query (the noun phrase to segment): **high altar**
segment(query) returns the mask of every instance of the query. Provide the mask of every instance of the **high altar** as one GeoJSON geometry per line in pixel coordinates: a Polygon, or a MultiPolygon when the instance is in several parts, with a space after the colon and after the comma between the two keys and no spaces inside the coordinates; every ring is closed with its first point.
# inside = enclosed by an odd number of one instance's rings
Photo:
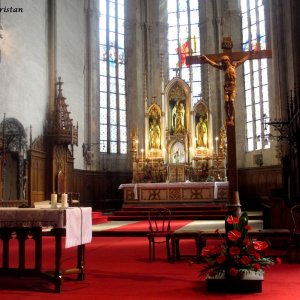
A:
{"type": "MultiPolygon", "coordinates": [[[[145,130],[142,141],[138,141],[138,127],[131,132],[132,146],[131,151],[132,155],[133,185],[123,185],[125,202],[135,202],[140,200],[137,196],[137,188],[145,187],[149,192],[149,196],[143,197],[143,201],[151,201],[152,194],[162,190],[164,195],[155,196],[157,201],[171,201],[175,199],[181,201],[189,199],[194,195],[193,200],[211,200],[215,199],[214,182],[227,182],[226,175],[226,131],[224,125],[217,134],[212,131],[212,115],[205,100],[200,100],[195,106],[191,106],[191,92],[189,86],[181,78],[177,77],[171,80],[162,92],[160,106],[154,99],[150,105],[145,100],[145,130]],[[176,184],[180,187],[176,193],[178,198],[166,196],[173,192],[176,184]],[[153,183],[165,183],[162,188],[159,184],[159,189],[153,183]],[[196,198],[193,192],[196,187],[198,191],[196,198]],[[182,183],[186,183],[183,194],[182,190],[182,183]],[[187,197],[181,197],[184,193],[187,197]],[[148,187],[146,183],[151,183],[148,187]]],[[[228,186],[226,183],[221,186],[228,186]]]]}

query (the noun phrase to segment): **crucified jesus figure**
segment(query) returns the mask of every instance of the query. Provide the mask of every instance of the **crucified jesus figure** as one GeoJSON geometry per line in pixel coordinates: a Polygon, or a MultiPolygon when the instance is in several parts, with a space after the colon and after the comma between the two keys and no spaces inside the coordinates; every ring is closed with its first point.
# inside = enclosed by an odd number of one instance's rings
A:
{"type": "Polygon", "coordinates": [[[228,125],[234,125],[234,103],[236,95],[236,68],[242,64],[247,60],[248,60],[251,55],[253,56],[256,53],[250,52],[241,59],[235,62],[230,60],[229,56],[225,55],[221,57],[220,63],[210,60],[207,56],[203,55],[200,56],[200,60],[204,61],[208,63],[212,66],[220,70],[224,71],[224,94],[225,102],[226,120],[228,125]]]}

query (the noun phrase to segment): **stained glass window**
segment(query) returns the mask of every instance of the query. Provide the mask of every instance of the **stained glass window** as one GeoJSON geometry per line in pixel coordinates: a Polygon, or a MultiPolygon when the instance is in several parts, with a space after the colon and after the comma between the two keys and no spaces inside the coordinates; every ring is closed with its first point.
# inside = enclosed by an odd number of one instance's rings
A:
{"type": "MultiPolygon", "coordinates": [[[[262,149],[270,148],[270,144],[268,140],[263,138],[265,133],[263,123],[265,119],[268,121],[269,113],[268,79],[267,59],[262,59],[258,60],[249,60],[244,63],[244,78],[246,101],[246,129],[247,151],[252,151],[262,149]]],[[[266,50],[266,41],[265,18],[263,1],[259,0],[240,0],[242,17],[243,51],[258,50],[266,50]]]]}
{"type": "Polygon", "coordinates": [[[100,85],[100,152],[127,154],[127,133],[126,110],[125,75],[125,62],[124,39],[124,0],[99,0],[99,53],[100,59],[99,63],[100,85]]]}
{"type": "Polygon", "coordinates": [[[199,17],[199,0],[168,0],[168,36],[169,58],[169,80],[179,75],[187,84],[191,86],[193,97],[192,103],[194,104],[200,100],[202,90],[201,86],[200,65],[196,65],[190,66],[186,64],[186,57],[192,55],[200,55],[200,50],[199,17]]]}

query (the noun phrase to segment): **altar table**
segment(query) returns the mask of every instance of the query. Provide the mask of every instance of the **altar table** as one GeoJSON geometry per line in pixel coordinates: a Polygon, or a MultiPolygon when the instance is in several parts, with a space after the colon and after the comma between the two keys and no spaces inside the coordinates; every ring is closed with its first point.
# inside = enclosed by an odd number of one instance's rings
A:
{"type": "Polygon", "coordinates": [[[22,276],[26,275],[31,276],[40,276],[51,281],[55,286],[55,291],[60,293],[63,280],[63,276],[67,274],[77,274],[77,280],[84,280],[85,275],[84,271],[85,257],[85,244],[91,241],[92,235],[92,211],[90,207],[74,207],[65,209],[59,208],[55,209],[49,208],[44,209],[40,208],[0,208],[0,238],[2,241],[2,267],[0,267],[0,275],[5,275],[22,276]],[[55,237],[55,269],[51,272],[46,272],[42,270],[42,227],[51,227],[50,234],[55,237]],[[62,236],[66,236],[66,246],[77,246],[77,267],[67,270],[61,270],[62,240],[62,236]],[[10,258],[9,241],[14,238],[18,239],[19,243],[19,264],[18,268],[12,268],[9,264],[10,258]],[[25,264],[26,256],[26,250],[25,243],[27,239],[33,239],[35,242],[35,264],[34,268],[26,268],[25,264]],[[68,222],[72,222],[72,226],[78,226],[73,230],[80,235],[73,237],[72,232],[68,228],[68,222]],[[77,220],[74,224],[74,219],[77,220]]]}
{"type": "Polygon", "coordinates": [[[124,202],[125,204],[150,203],[176,203],[185,202],[206,203],[218,201],[227,201],[228,195],[228,182],[178,182],[174,183],[148,183],[126,184],[119,185],[119,189],[123,189],[124,202]]]}

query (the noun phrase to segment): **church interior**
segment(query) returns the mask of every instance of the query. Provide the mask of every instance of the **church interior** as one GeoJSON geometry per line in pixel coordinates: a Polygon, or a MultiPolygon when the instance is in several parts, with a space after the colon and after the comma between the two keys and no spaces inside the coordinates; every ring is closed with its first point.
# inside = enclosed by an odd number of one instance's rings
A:
{"type": "Polygon", "coordinates": [[[125,207],[136,206],[189,206],[223,205],[238,214],[239,210],[261,212],[264,229],[294,229],[291,208],[300,203],[300,26],[299,22],[300,2],[295,0],[40,0],[0,0],[0,210],[11,207],[36,207],[38,203],[50,202],[54,194],[62,204],[67,194],[69,206],[91,207],[92,211],[111,214],[125,207]]]}

